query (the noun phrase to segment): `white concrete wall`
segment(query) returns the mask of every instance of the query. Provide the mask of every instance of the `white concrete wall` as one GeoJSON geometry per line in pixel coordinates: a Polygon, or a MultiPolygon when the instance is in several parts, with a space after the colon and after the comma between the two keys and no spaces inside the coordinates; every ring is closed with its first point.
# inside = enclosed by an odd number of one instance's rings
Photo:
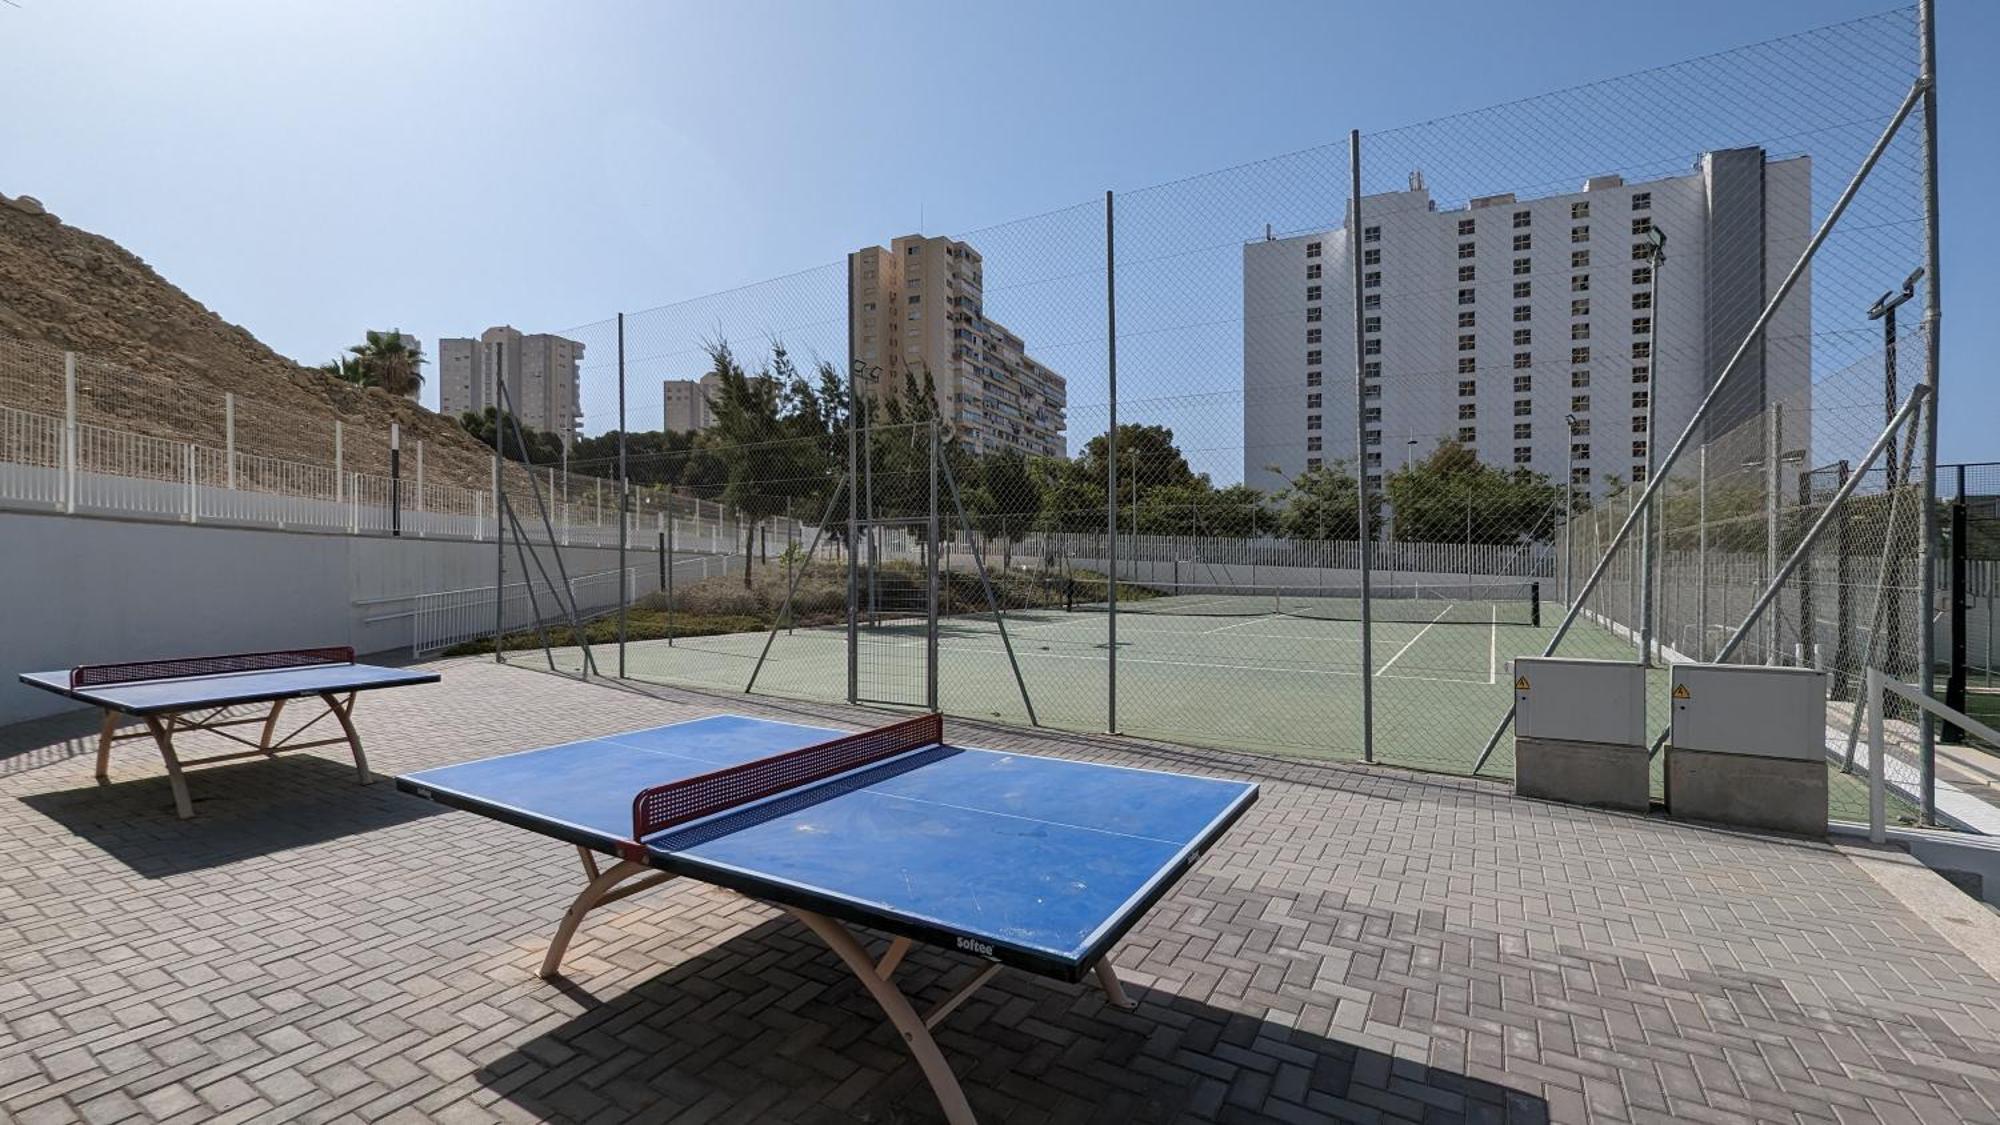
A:
{"type": "MultiPolygon", "coordinates": [[[[407,652],[412,638],[408,598],[421,593],[490,586],[494,572],[494,543],[332,535],[0,511],[0,725],[74,707],[60,697],[22,686],[18,674],[96,662],[321,645],[350,645],[360,653],[407,652]]],[[[562,552],[571,576],[616,570],[616,549],[573,547],[562,552]]],[[[627,562],[643,572],[657,564],[651,552],[633,551],[627,562]]],[[[519,562],[510,547],[506,564],[510,583],[521,579],[519,562]]],[[[544,547],[544,565],[555,565],[544,547]]]]}

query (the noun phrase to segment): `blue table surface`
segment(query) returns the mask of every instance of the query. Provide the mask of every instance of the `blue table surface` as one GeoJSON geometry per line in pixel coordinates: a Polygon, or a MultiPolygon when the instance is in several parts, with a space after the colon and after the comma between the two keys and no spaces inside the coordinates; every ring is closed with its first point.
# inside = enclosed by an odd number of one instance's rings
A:
{"type": "Polygon", "coordinates": [[[328,692],[343,692],[437,681],[437,672],[362,664],[329,664],[217,675],[117,683],[71,688],[69,670],[22,674],[21,681],[85,701],[131,713],[155,713],[198,708],[230,701],[245,702],[277,699],[328,692]]]}
{"type": "MultiPolygon", "coordinates": [[[[871,912],[897,916],[1066,958],[1079,957],[1103,931],[1140,906],[1159,880],[1175,877],[1197,843],[1256,793],[1249,783],[949,746],[898,758],[856,774],[651,837],[648,846],[683,869],[708,867],[746,873],[871,912]]],[[[418,789],[444,792],[539,823],[599,838],[608,846],[630,836],[632,799],[640,789],[827,740],[846,732],[737,716],[715,717],[422,771],[400,780],[418,789]]]]}

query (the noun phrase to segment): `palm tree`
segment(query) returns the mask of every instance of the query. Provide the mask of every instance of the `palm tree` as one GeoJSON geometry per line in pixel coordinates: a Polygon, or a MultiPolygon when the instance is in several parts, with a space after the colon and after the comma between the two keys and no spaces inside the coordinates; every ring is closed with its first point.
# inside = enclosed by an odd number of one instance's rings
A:
{"type": "Polygon", "coordinates": [[[362,386],[375,386],[370,373],[358,358],[351,356],[343,356],[319,365],[317,369],[338,379],[362,386]]]}
{"type": "Polygon", "coordinates": [[[420,389],[424,379],[420,369],[426,361],[421,346],[395,328],[387,331],[367,330],[365,343],[351,347],[349,351],[367,375],[362,384],[378,386],[395,395],[408,396],[420,389]]]}

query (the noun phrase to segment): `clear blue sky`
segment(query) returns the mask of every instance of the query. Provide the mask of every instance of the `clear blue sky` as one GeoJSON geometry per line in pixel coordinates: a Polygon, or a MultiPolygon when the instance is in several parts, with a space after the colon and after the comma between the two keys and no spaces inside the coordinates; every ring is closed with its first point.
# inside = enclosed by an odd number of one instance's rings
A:
{"type": "MultiPolygon", "coordinates": [[[[201,300],[289,356],[318,363],[374,327],[401,326],[427,343],[503,322],[552,331],[834,262],[850,249],[912,231],[961,232],[1270,156],[1549,91],[1882,11],[1883,0],[1681,0],[1671,6],[1553,0],[1531,4],[1113,3],[914,4],[345,2],[307,5],[253,0],[110,4],[93,0],[0,0],[0,192],[36,195],[67,220],[120,241],[201,300]]],[[[1947,319],[1942,459],[2000,459],[1995,276],[1977,219],[2000,176],[2000,84],[1989,55],[2000,38],[2000,6],[1983,0],[1940,0],[1947,319]]]]}

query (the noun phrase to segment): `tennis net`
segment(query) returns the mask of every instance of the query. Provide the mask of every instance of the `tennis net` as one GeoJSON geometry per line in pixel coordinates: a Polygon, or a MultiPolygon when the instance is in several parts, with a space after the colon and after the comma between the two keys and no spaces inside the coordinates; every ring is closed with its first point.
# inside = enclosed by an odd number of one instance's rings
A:
{"type": "MultiPolygon", "coordinates": [[[[1363,605],[1359,586],[1243,585],[1119,581],[1118,586],[1119,614],[1234,617],[1279,616],[1326,620],[1360,620],[1363,605]]],[[[1388,622],[1541,625],[1540,583],[1532,580],[1444,584],[1377,582],[1370,587],[1371,619],[1388,622]]],[[[1106,579],[1082,576],[1068,580],[1064,607],[1073,612],[1108,612],[1110,587],[1106,579]]]]}

